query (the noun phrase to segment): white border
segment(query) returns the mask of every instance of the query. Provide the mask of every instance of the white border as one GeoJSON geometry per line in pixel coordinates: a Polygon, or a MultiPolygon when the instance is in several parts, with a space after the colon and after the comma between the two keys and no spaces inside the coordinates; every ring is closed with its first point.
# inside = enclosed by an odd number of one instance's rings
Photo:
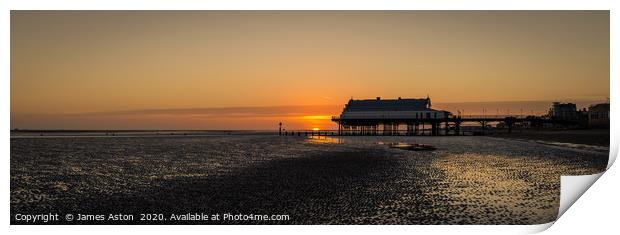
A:
{"type": "MultiPolygon", "coordinates": [[[[525,0],[456,0],[410,1],[387,0],[379,1],[360,0],[352,1],[318,0],[305,2],[280,0],[257,1],[247,0],[215,1],[206,2],[187,0],[170,1],[154,0],[113,0],[94,2],[71,0],[48,1],[42,0],[0,1],[3,10],[0,27],[4,35],[2,39],[2,79],[2,89],[4,98],[0,103],[2,110],[10,110],[10,43],[10,10],[59,10],[70,9],[77,10],[91,9],[112,10],[116,9],[153,10],[275,10],[391,10],[611,10],[611,94],[618,93],[618,72],[617,68],[618,60],[618,6],[614,1],[598,0],[529,1],[525,0]]],[[[9,226],[10,186],[9,159],[10,141],[10,111],[2,117],[1,127],[6,131],[1,144],[5,163],[2,167],[5,179],[1,182],[4,191],[1,196],[4,202],[1,206],[4,212],[0,218],[9,232],[65,234],[70,233],[106,234],[121,232],[135,232],[160,234],[194,232],[228,233],[232,232],[289,234],[339,233],[343,232],[365,234],[386,233],[445,233],[486,234],[535,232],[543,230],[551,224],[532,226],[375,226],[9,226]]],[[[619,208],[617,204],[618,187],[617,182],[620,177],[612,167],[584,196],[583,200],[578,200],[573,209],[567,211],[564,218],[560,219],[550,232],[558,234],[571,233],[576,231],[591,232],[595,231],[604,232],[614,231],[617,223],[613,218],[619,208]],[[599,210],[602,208],[611,208],[614,210],[599,210]]],[[[618,151],[619,121],[620,113],[612,95],[611,110],[612,124],[611,149],[614,159],[618,151]]]]}

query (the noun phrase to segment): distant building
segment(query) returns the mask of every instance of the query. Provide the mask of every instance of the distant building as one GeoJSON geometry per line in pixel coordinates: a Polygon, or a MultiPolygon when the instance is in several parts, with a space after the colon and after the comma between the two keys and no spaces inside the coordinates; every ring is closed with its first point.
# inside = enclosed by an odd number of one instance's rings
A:
{"type": "Polygon", "coordinates": [[[549,111],[549,114],[550,118],[558,120],[575,120],[579,119],[579,115],[577,111],[576,105],[573,103],[567,103],[553,102],[552,106],[549,111]]]}
{"type": "Polygon", "coordinates": [[[610,120],[609,116],[610,110],[610,104],[608,103],[603,103],[599,104],[591,105],[588,109],[588,123],[590,127],[597,128],[609,128],[610,124],[610,120]]]}
{"type": "Polygon", "coordinates": [[[399,97],[398,99],[382,99],[378,97],[375,99],[370,99],[358,100],[350,99],[348,103],[345,106],[340,116],[340,119],[406,119],[440,119],[445,118],[450,114],[446,111],[431,109],[431,100],[429,97],[421,99],[403,99],[399,97]]]}

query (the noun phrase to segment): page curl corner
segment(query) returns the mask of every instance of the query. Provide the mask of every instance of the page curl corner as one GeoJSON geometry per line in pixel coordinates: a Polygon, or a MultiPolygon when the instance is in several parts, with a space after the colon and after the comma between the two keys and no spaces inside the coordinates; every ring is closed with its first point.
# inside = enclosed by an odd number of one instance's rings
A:
{"type": "Polygon", "coordinates": [[[605,172],[589,175],[567,176],[561,176],[560,203],[558,215],[556,219],[557,220],[595,183],[605,172]]]}

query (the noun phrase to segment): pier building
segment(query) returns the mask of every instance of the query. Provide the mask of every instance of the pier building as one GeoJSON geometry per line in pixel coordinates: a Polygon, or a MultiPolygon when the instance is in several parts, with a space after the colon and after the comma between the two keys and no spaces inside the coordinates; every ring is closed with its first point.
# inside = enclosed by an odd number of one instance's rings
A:
{"type": "Polygon", "coordinates": [[[350,99],[339,116],[332,117],[332,121],[338,123],[338,135],[344,135],[434,135],[438,135],[439,129],[443,126],[446,131],[449,124],[445,121],[450,116],[450,112],[441,110],[432,109],[430,96],[425,98],[415,99],[404,99],[400,97],[396,99],[381,99],[381,97],[376,97],[376,99],[362,99],[360,100],[350,99]]]}

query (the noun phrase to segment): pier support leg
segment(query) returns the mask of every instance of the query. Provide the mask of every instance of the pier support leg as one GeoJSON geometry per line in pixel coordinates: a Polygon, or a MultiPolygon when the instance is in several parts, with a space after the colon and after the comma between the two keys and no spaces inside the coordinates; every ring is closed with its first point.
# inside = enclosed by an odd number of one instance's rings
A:
{"type": "Polygon", "coordinates": [[[392,127],[393,127],[392,131],[392,135],[399,135],[398,130],[398,124],[393,124],[392,127]]]}

